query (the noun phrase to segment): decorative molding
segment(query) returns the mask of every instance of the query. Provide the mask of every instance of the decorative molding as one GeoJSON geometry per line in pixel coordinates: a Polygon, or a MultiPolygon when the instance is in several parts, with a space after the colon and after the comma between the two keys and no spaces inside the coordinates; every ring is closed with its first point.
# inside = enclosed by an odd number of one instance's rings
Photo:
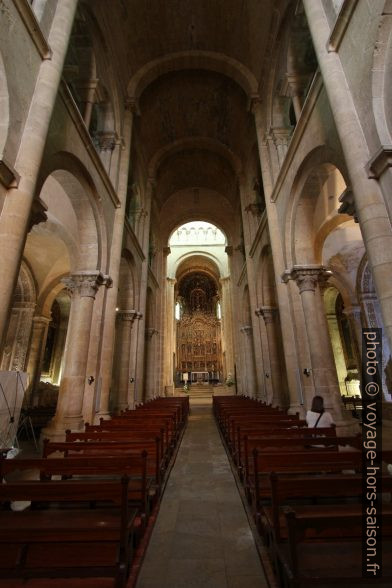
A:
{"type": "Polygon", "coordinates": [[[52,55],[52,51],[46,39],[43,34],[39,24],[31,7],[30,3],[26,0],[12,0],[28,32],[31,39],[36,47],[38,52],[43,60],[51,59],[52,55]]]}
{"type": "Polygon", "coordinates": [[[382,145],[377,151],[373,157],[371,158],[366,166],[366,170],[369,178],[372,179],[379,179],[388,168],[392,167],[392,145],[382,145]]]}
{"type": "Polygon", "coordinates": [[[116,317],[118,321],[131,322],[131,326],[137,317],[138,313],[136,310],[120,310],[118,311],[117,312],[116,317]]]}
{"type": "Polygon", "coordinates": [[[66,82],[62,80],[59,90],[59,93],[68,112],[79,134],[80,138],[92,160],[96,170],[102,181],[113,204],[117,208],[121,208],[121,203],[113,186],[109,176],[95,147],[91,137],[85,124],[82,116],[75,102],[66,82]]]}
{"type": "Polygon", "coordinates": [[[358,0],[344,0],[343,4],[338,14],[333,28],[327,43],[327,52],[337,52],[339,48],[351,19],[358,3],[358,0]]]}
{"type": "Polygon", "coordinates": [[[264,320],[265,324],[269,324],[274,322],[276,318],[278,311],[279,310],[275,307],[267,306],[263,306],[257,309],[256,308],[255,313],[258,317],[262,317],[264,320]]]}
{"type": "Polygon", "coordinates": [[[89,297],[95,299],[98,290],[101,285],[106,285],[108,280],[108,276],[104,276],[101,272],[97,271],[87,272],[89,271],[82,271],[80,272],[76,272],[68,277],[64,278],[61,280],[65,285],[70,294],[79,293],[80,297],[89,297]]]}
{"type": "Polygon", "coordinates": [[[20,177],[17,173],[4,159],[0,159],[0,181],[6,189],[12,188],[16,188],[19,183],[20,177]]]}
{"type": "Polygon", "coordinates": [[[324,285],[328,279],[332,276],[332,272],[323,265],[310,264],[305,266],[296,265],[290,270],[286,270],[282,275],[282,280],[286,283],[290,280],[294,280],[298,286],[300,294],[306,291],[310,291],[315,292],[317,285],[324,285]]]}
{"type": "Polygon", "coordinates": [[[315,107],[320,94],[324,86],[320,71],[318,69],[312,81],[311,86],[305,100],[301,113],[301,115],[293,132],[285,157],[283,161],[271,195],[270,202],[276,202],[281,188],[292,165],[294,157],[297,153],[299,145],[305,132],[309,120],[315,107]]]}

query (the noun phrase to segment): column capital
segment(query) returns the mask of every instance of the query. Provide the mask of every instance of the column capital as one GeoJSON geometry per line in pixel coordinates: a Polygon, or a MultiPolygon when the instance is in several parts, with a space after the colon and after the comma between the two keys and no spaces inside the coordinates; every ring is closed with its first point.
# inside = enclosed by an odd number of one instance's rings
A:
{"type": "Polygon", "coordinates": [[[231,277],[230,276],[227,276],[220,278],[219,281],[222,285],[230,284],[231,281],[231,277]]]}
{"type": "Polygon", "coordinates": [[[77,272],[61,280],[65,285],[70,294],[73,295],[77,292],[82,297],[88,297],[95,298],[97,292],[100,286],[106,284],[110,278],[98,271],[88,272],[80,271],[82,272],[77,272]]]}
{"type": "Polygon", "coordinates": [[[164,255],[167,256],[171,253],[171,249],[168,245],[167,247],[163,247],[163,251],[162,249],[164,255]]]}
{"type": "Polygon", "coordinates": [[[177,281],[176,278],[172,278],[168,277],[166,279],[167,282],[170,286],[174,287],[177,281]]]}
{"type": "Polygon", "coordinates": [[[225,247],[225,252],[229,257],[233,255],[233,246],[229,245],[225,247]]]}
{"type": "Polygon", "coordinates": [[[340,214],[346,214],[353,217],[354,220],[357,224],[359,221],[357,214],[355,200],[354,195],[351,188],[347,187],[341,195],[338,200],[341,204],[337,211],[340,214]]]}
{"type": "Polygon", "coordinates": [[[241,326],[240,331],[243,333],[248,336],[250,336],[252,333],[253,329],[251,325],[246,325],[242,327],[241,326]]]}
{"type": "Polygon", "coordinates": [[[278,312],[278,309],[275,307],[267,306],[263,306],[256,309],[255,312],[256,315],[263,318],[266,325],[267,324],[272,323],[274,322],[278,312]]]}
{"type": "Polygon", "coordinates": [[[120,321],[129,321],[132,325],[138,314],[136,310],[119,310],[116,315],[116,318],[120,321]]]}
{"type": "Polygon", "coordinates": [[[34,325],[41,326],[45,326],[49,325],[52,319],[49,317],[47,317],[39,315],[35,315],[32,319],[34,325]]]}
{"type": "Polygon", "coordinates": [[[287,146],[290,140],[292,134],[292,130],[291,128],[281,127],[275,127],[271,129],[272,138],[276,146],[277,145],[282,145],[287,146]]]}
{"type": "Polygon", "coordinates": [[[293,266],[292,270],[286,270],[282,275],[282,280],[286,283],[290,280],[296,281],[301,294],[306,291],[311,291],[315,292],[317,285],[325,285],[327,281],[331,276],[332,272],[322,265],[313,265],[299,266],[293,266]]]}
{"type": "Polygon", "coordinates": [[[140,112],[138,100],[134,97],[127,97],[125,100],[124,104],[125,110],[129,111],[130,112],[134,115],[140,115],[140,112]]]}
{"type": "Polygon", "coordinates": [[[151,340],[154,334],[158,334],[158,330],[154,328],[147,328],[145,332],[146,339],[149,341],[151,340]]]}
{"type": "Polygon", "coordinates": [[[111,131],[109,132],[106,131],[97,133],[96,137],[100,151],[113,151],[119,138],[115,131],[111,131]]]}

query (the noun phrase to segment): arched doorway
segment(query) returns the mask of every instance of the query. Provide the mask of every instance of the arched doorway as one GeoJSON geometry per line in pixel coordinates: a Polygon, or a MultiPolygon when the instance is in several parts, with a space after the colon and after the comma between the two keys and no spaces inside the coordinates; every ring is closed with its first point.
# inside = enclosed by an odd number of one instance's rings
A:
{"type": "Polygon", "coordinates": [[[220,229],[211,223],[202,221],[192,221],[179,226],[172,234],[169,240],[170,252],[167,259],[167,271],[165,352],[166,394],[172,387],[182,389],[185,385],[198,384],[219,385],[224,383],[229,373],[234,374],[234,355],[233,350],[231,288],[229,265],[226,249],[227,239],[220,229]]]}

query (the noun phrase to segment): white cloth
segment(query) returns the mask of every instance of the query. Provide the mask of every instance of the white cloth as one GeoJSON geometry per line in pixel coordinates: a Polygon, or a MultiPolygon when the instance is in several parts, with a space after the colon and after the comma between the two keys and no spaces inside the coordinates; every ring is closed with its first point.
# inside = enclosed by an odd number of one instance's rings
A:
{"type": "MultiPolygon", "coordinates": [[[[332,417],[329,412],[323,412],[317,424],[317,428],[330,427],[334,422],[332,417]]],[[[308,410],[306,416],[306,420],[308,427],[312,428],[316,426],[315,425],[320,415],[320,413],[308,410]]]]}

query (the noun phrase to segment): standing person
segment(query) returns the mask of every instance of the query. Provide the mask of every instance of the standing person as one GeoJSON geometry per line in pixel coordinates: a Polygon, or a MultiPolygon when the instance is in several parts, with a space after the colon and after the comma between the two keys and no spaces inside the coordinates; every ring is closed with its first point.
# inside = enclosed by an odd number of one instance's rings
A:
{"type": "Polygon", "coordinates": [[[317,395],[313,397],[311,409],[307,411],[306,420],[308,427],[313,428],[317,428],[335,426],[335,424],[331,415],[329,412],[325,411],[324,406],[324,402],[323,397],[317,395]]]}

